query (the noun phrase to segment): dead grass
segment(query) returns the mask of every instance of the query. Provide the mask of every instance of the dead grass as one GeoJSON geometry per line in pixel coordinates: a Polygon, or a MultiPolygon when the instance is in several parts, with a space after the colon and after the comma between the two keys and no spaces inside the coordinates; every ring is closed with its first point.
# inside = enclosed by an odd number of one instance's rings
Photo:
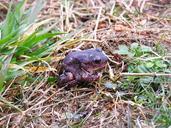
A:
{"type": "MultiPolygon", "coordinates": [[[[48,127],[55,128],[67,128],[71,127],[76,128],[80,127],[85,128],[91,127],[92,128],[123,128],[127,127],[152,128],[156,127],[150,120],[156,112],[156,111],[135,103],[130,98],[130,100],[122,98],[122,94],[120,90],[113,91],[106,89],[103,85],[105,81],[109,79],[108,67],[104,72],[104,76],[97,82],[85,87],[75,87],[68,90],[62,88],[58,88],[56,84],[49,84],[47,81],[50,73],[41,74],[37,76],[38,78],[32,84],[28,85],[27,80],[23,85],[19,85],[16,81],[7,87],[6,91],[2,95],[9,103],[0,102],[0,126],[6,128],[4,127],[18,128],[16,127],[35,128],[44,128],[48,127]],[[10,103],[14,104],[17,108],[13,107],[10,103]],[[44,78],[40,82],[39,78],[44,78]]],[[[45,8],[40,15],[39,19],[56,18],[56,28],[69,33],[69,39],[59,45],[54,54],[59,57],[65,55],[70,49],[83,49],[91,47],[101,47],[110,58],[112,60],[118,60],[112,53],[116,50],[118,45],[122,44],[126,44],[128,45],[134,42],[137,42],[152,46],[158,43],[166,46],[169,52],[171,49],[171,9],[169,4],[163,0],[158,3],[152,0],[144,1],[130,0],[129,2],[116,0],[79,0],[75,1],[55,0],[49,0],[45,8]],[[112,14],[114,10],[118,10],[113,15],[112,14]]],[[[112,61],[108,63],[118,73],[122,67],[118,66],[112,61]]],[[[54,61],[51,65],[55,67],[59,67],[59,60],[54,61]]],[[[128,92],[128,96],[133,94],[135,92],[128,92]]]]}

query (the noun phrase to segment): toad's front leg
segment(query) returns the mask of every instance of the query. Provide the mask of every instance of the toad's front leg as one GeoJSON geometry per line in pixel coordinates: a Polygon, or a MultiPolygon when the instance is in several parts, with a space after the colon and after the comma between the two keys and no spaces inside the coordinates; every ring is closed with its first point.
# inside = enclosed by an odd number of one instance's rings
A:
{"type": "Polygon", "coordinates": [[[77,83],[74,76],[71,72],[65,72],[59,76],[59,82],[58,83],[60,87],[69,85],[73,85],[77,83]]]}

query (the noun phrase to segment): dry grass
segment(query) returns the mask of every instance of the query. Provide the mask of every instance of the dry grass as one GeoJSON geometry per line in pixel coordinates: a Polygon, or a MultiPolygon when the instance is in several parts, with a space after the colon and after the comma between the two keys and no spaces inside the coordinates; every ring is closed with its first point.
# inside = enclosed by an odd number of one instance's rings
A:
{"type": "MultiPolygon", "coordinates": [[[[8,102],[0,102],[0,126],[6,128],[4,127],[18,128],[16,127],[35,128],[44,128],[48,127],[55,128],[65,128],[69,127],[78,128],[80,127],[85,128],[91,127],[92,128],[123,128],[127,127],[152,128],[156,127],[150,120],[156,112],[155,110],[147,108],[139,104],[134,103],[131,99],[123,99],[121,90],[116,90],[112,91],[105,88],[103,85],[109,78],[109,66],[104,70],[104,76],[98,81],[84,87],[75,87],[68,90],[59,87],[55,84],[48,83],[47,81],[51,73],[34,74],[38,78],[31,84],[29,86],[26,80],[24,85],[19,85],[16,80],[12,81],[5,91],[2,95],[8,102]]],[[[112,61],[112,60],[119,61],[112,53],[116,50],[118,45],[122,44],[126,44],[128,45],[134,42],[137,42],[152,46],[158,43],[161,43],[167,47],[168,51],[171,51],[171,9],[166,1],[160,0],[159,3],[154,0],[148,0],[148,2],[144,0],[131,0],[128,2],[116,0],[75,0],[71,1],[63,0],[49,0],[45,8],[40,15],[39,19],[55,18],[56,28],[69,33],[67,34],[68,38],[64,43],[60,43],[56,48],[54,55],[58,57],[63,57],[66,53],[72,49],[83,49],[91,47],[101,47],[110,58],[109,64],[111,68],[118,72],[123,68],[112,61]],[[113,16],[112,13],[115,10],[117,10],[113,16]]],[[[51,63],[51,67],[58,67],[60,63],[60,58],[51,63]]],[[[127,92],[127,96],[134,94],[134,92],[127,92]]]]}

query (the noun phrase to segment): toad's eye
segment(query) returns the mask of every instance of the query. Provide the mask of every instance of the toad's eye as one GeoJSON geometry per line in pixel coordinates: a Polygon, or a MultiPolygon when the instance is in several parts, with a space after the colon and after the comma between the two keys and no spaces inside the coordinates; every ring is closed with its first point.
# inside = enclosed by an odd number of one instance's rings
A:
{"type": "Polygon", "coordinates": [[[95,58],[94,61],[94,63],[99,64],[101,63],[101,59],[99,58],[95,58]]]}

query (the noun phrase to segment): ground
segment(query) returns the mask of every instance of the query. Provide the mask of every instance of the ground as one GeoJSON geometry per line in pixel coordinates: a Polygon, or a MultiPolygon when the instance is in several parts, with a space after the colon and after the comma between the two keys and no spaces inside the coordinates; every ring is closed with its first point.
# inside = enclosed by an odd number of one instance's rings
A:
{"type": "MultiPolygon", "coordinates": [[[[123,81],[122,77],[117,78],[118,73],[127,71],[126,64],[121,64],[123,60],[122,56],[114,53],[118,48],[118,46],[123,45],[129,46],[133,43],[143,44],[152,48],[159,44],[163,46],[167,49],[167,53],[171,52],[171,4],[169,0],[102,0],[49,0],[45,5],[45,7],[39,15],[39,20],[54,18],[47,26],[55,23],[54,28],[67,33],[68,38],[57,47],[53,54],[55,59],[51,62],[49,64],[57,70],[56,72],[36,73],[34,75],[37,79],[28,86],[27,83],[19,84],[16,80],[6,87],[6,91],[2,93],[3,97],[15,105],[10,108],[0,100],[0,127],[7,127],[44,128],[48,127],[55,128],[80,128],[89,128],[87,127],[96,128],[130,128],[134,127],[145,128],[152,128],[160,126],[161,122],[158,123],[155,119],[160,112],[155,108],[135,101],[135,97],[140,95],[132,88],[124,88],[118,86],[114,89],[107,88],[104,86],[107,82],[122,85],[123,81]],[[76,86],[70,89],[59,88],[57,82],[49,82],[49,77],[55,77],[57,79],[62,59],[71,49],[86,49],[92,47],[101,47],[110,59],[107,67],[104,69],[102,78],[98,81],[82,86],[76,86]],[[114,74],[114,79],[109,78],[114,74]]],[[[166,94],[160,102],[160,105],[167,101],[166,105],[170,105],[171,101],[170,95],[166,94]]],[[[165,90],[171,91],[170,85],[165,86],[165,90]]],[[[27,3],[30,7],[35,1],[33,0],[27,3]]],[[[131,87],[137,85],[134,83],[129,83],[131,87]]],[[[3,8],[3,14],[7,13],[3,8]]],[[[2,14],[1,18],[3,21],[4,17],[2,14]]],[[[65,37],[62,34],[60,38],[65,37]]]]}

